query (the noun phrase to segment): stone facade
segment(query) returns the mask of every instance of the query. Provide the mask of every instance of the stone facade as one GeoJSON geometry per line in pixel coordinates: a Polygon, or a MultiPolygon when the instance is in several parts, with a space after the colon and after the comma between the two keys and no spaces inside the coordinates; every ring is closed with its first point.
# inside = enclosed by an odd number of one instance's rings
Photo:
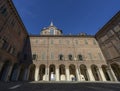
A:
{"type": "Polygon", "coordinates": [[[115,81],[115,78],[110,76],[112,75],[111,74],[110,70],[105,69],[108,68],[104,57],[99,46],[99,45],[94,36],[84,35],[71,35],[55,34],[55,30],[57,32],[56,28],[52,23],[52,27],[51,25],[42,31],[47,33],[47,36],[45,33],[41,35],[31,35],[30,38],[31,51],[32,53],[33,63],[37,70],[37,72],[35,72],[35,80],[38,81],[44,80],[45,81],[49,81],[53,80],[60,81],[71,81],[75,78],[78,81],[111,81],[115,81]],[[51,27],[53,32],[51,33],[50,34],[51,27]],[[52,75],[54,75],[54,79],[52,79],[52,75]],[[108,72],[110,73],[105,73],[108,72]]]}
{"type": "Polygon", "coordinates": [[[25,40],[28,35],[28,34],[18,14],[12,2],[10,1],[12,0],[0,0],[0,71],[2,71],[6,70],[11,69],[11,70],[8,71],[8,73],[4,73],[4,75],[7,74],[9,75],[5,77],[4,78],[1,72],[0,75],[1,80],[5,80],[10,79],[7,77],[9,77],[13,66],[14,64],[19,62],[22,56],[22,53],[24,45],[25,40]],[[7,66],[9,67],[3,70],[2,67],[6,65],[7,66]]]}
{"type": "Polygon", "coordinates": [[[85,81],[119,81],[120,72],[119,71],[119,58],[120,54],[119,53],[120,51],[119,46],[120,42],[119,31],[119,17],[120,19],[119,13],[112,18],[114,19],[110,21],[110,22],[114,20],[116,23],[114,23],[115,31],[112,31],[113,27],[113,22],[104,26],[96,35],[97,36],[91,36],[84,33],[83,33],[76,35],[64,35],[62,31],[53,25],[52,21],[50,25],[51,26],[46,27],[42,29],[40,35],[28,35],[28,34],[15,8],[11,0],[1,0],[0,3],[0,80],[5,81],[21,81],[25,80],[34,81],[85,81]],[[106,51],[112,52],[113,54],[108,57],[106,55],[106,51]],[[105,39],[109,34],[108,41],[100,41],[105,39]],[[113,34],[112,36],[105,31],[109,31],[112,35],[113,34]],[[111,66],[112,62],[115,62],[115,64],[111,66]]]}
{"type": "Polygon", "coordinates": [[[98,42],[105,57],[108,64],[108,65],[112,67],[113,70],[114,68],[115,74],[118,80],[120,80],[120,12],[119,12],[106,24],[105,24],[103,28],[97,33],[96,34],[96,38],[98,42]]]}

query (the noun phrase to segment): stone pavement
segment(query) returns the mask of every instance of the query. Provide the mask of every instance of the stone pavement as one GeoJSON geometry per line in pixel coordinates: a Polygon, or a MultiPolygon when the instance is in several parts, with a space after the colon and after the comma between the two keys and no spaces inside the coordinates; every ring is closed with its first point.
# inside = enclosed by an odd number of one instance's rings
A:
{"type": "Polygon", "coordinates": [[[0,82],[0,91],[120,91],[120,83],[103,82],[102,82],[0,82]]]}

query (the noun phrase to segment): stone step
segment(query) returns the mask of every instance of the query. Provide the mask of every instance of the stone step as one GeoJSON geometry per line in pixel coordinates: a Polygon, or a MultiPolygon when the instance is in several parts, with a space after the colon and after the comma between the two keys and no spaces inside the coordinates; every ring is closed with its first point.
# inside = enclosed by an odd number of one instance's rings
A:
{"type": "Polygon", "coordinates": [[[0,82],[0,91],[120,91],[120,83],[112,83],[108,82],[110,83],[94,82],[7,82],[9,83],[5,82],[0,82]]]}

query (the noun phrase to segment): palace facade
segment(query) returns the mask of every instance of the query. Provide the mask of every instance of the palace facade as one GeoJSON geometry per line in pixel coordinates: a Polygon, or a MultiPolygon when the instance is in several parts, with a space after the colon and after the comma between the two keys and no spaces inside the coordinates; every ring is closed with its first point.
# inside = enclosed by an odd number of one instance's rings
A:
{"type": "Polygon", "coordinates": [[[85,33],[80,33],[77,35],[64,35],[63,31],[59,29],[51,22],[51,23],[48,27],[44,27],[41,31],[39,35],[29,35],[13,4],[11,0],[1,0],[0,3],[0,80],[3,81],[73,81],[71,80],[80,81],[119,81],[120,79],[120,12],[117,13],[108,23],[104,25],[102,29],[95,34],[97,35],[88,35],[85,33]]]}

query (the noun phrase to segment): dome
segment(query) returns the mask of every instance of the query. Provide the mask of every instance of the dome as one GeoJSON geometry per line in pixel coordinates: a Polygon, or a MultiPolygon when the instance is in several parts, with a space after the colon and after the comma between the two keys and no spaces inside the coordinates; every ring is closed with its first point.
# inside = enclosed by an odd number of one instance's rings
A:
{"type": "Polygon", "coordinates": [[[53,21],[52,23],[51,21],[50,26],[46,27],[43,28],[40,34],[43,35],[62,35],[62,30],[61,30],[54,26],[53,21]]]}

